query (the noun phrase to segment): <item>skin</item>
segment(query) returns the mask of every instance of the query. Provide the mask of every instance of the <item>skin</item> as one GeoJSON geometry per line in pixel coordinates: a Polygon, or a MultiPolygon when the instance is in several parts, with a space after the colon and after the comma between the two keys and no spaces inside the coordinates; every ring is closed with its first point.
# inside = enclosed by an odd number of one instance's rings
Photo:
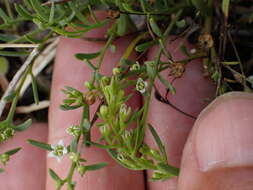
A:
{"type": "MultiPolygon", "coordinates": [[[[164,142],[168,155],[170,163],[181,168],[180,177],[163,182],[150,182],[145,180],[143,172],[129,171],[116,164],[103,150],[95,148],[86,148],[83,152],[83,156],[89,163],[108,162],[109,166],[100,170],[87,173],[84,178],[74,175],[77,182],[77,190],[123,190],[127,189],[171,190],[227,190],[242,190],[253,189],[253,172],[252,168],[253,160],[253,130],[252,126],[253,118],[251,114],[253,110],[253,95],[244,93],[230,93],[218,98],[204,109],[206,105],[204,99],[213,97],[214,89],[213,84],[203,77],[200,60],[188,64],[184,75],[174,83],[178,94],[169,96],[171,103],[187,113],[198,117],[196,121],[176,111],[169,106],[161,103],[152,97],[148,121],[154,126],[164,142]]],[[[1,175],[0,189],[14,190],[19,189],[55,190],[53,182],[46,172],[49,168],[54,169],[60,176],[65,177],[69,167],[69,162],[67,156],[60,164],[53,158],[48,158],[47,153],[42,150],[33,147],[24,142],[29,138],[55,144],[62,138],[66,145],[70,139],[65,130],[69,125],[77,123],[80,117],[80,110],[68,112],[59,111],[59,106],[64,96],[59,90],[68,85],[85,91],[83,83],[90,78],[90,70],[82,63],[73,58],[74,53],[87,52],[95,52],[103,46],[103,42],[90,42],[79,39],[71,39],[61,38],[58,48],[55,63],[51,95],[51,103],[49,113],[49,124],[35,124],[27,131],[20,133],[14,138],[1,146],[1,152],[15,147],[24,145],[24,150],[12,158],[7,167],[7,172],[1,175]]],[[[130,41],[130,38],[123,38],[116,41],[117,52],[112,54],[109,50],[106,54],[102,73],[108,74],[118,61],[130,41]]],[[[174,42],[168,41],[168,49],[173,51],[174,60],[181,60],[183,56],[178,49],[179,44],[183,40],[178,40],[174,42]]],[[[144,141],[153,147],[153,140],[148,131],[144,141]]],[[[141,101],[137,94],[131,101],[132,105],[139,106],[141,101]]],[[[94,37],[103,36],[103,30],[88,34],[94,37]]],[[[148,59],[152,59],[155,54],[156,48],[152,48],[148,54],[148,59]]],[[[161,93],[165,93],[164,87],[156,80],[157,86],[161,93]]],[[[98,132],[95,128],[92,132],[92,139],[98,139],[98,132]]],[[[163,75],[166,79],[169,71],[164,71],[163,75]]],[[[94,113],[95,105],[90,112],[94,113]]],[[[149,178],[152,172],[147,171],[149,178]]],[[[133,60],[136,55],[132,55],[133,60]]]]}

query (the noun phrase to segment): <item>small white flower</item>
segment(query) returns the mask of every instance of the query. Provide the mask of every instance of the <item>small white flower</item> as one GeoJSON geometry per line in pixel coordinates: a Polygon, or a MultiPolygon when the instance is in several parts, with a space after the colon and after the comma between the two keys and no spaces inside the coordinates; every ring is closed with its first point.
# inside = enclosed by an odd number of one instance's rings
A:
{"type": "Polygon", "coordinates": [[[130,71],[135,71],[140,69],[141,67],[138,61],[130,67],[130,71]]]}
{"type": "Polygon", "coordinates": [[[142,78],[138,78],[136,85],[136,90],[143,94],[144,93],[146,92],[147,85],[148,85],[146,81],[145,82],[142,78]]]}
{"type": "Polygon", "coordinates": [[[48,157],[52,157],[56,158],[58,162],[60,162],[64,155],[68,153],[66,152],[68,152],[66,147],[64,145],[63,140],[59,140],[57,144],[51,145],[52,150],[53,149],[48,155],[48,157]]]}
{"type": "Polygon", "coordinates": [[[80,135],[81,131],[81,130],[80,126],[76,125],[71,125],[70,127],[66,129],[66,132],[71,135],[75,137],[78,137],[80,135]]]}

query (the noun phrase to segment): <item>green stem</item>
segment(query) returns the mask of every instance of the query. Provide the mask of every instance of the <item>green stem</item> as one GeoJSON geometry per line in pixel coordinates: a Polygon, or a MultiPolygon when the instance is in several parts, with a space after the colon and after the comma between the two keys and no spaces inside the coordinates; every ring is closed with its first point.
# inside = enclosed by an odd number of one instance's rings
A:
{"type": "Polygon", "coordinates": [[[91,6],[89,3],[88,7],[90,14],[92,18],[96,24],[100,22],[99,21],[94,13],[94,11],[93,11],[91,6]]]}
{"type": "Polygon", "coordinates": [[[76,163],[74,162],[72,162],[71,169],[70,167],[69,173],[66,179],[66,182],[69,184],[71,184],[73,175],[76,167],[76,163]]]}
{"type": "Polygon", "coordinates": [[[170,60],[172,58],[171,54],[166,50],[165,40],[168,35],[169,35],[173,28],[173,27],[180,17],[182,13],[182,10],[179,10],[174,18],[166,29],[164,33],[162,38],[159,40],[160,46],[160,47],[164,53],[166,57],[167,56],[170,60]]]}
{"type": "Polygon", "coordinates": [[[140,0],[141,6],[144,13],[147,13],[147,10],[146,9],[144,0],[140,0]]]}
{"type": "Polygon", "coordinates": [[[9,1],[10,0],[4,0],[5,6],[9,16],[10,16],[11,20],[12,19],[14,18],[11,8],[9,1]]]}
{"type": "Polygon", "coordinates": [[[208,0],[207,5],[207,12],[208,10],[205,20],[204,29],[204,33],[205,31],[206,33],[210,34],[212,26],[213,8],[212,10],[213,4],[213,0],[208,0]]]}
{"type": "MultiPolygon", "coordinates": [[[[9,16],[13,21],[14,17],[9,1],[9,0],[4,0],[5,5],[7,12],[9,16]]],[[[14,23],[12,26],[13,31],[16,31],[16,26],[14,23]]]]}
{"type": "Polygon", "coordinates": [[[101,51],[100,57],[99,58],[98,67],[98,71],[99,71],[105,55],[106,51],[109,47],[114,39],[115,35],[114,36],[114,31],[110,36],[105,45],[101,51]]]}
{"type": "MultiPolygon", "coordinates": [[[[85,104],[83,107],[83,111],[81,120],[80,124],[81,130],[82,128],[82,134],[84,134],[84,137],[85,145],[88,146],[90,145],[91,136],[90,131],[91,130],[90,128],[88,132],[85,131],[84,133],[83,129],[84,130],[83,128],[85,119],[88,119],[86,120],[90,121],[89,113],[90,115],[89,109],[89,105],[85,104]]],[[[79,142],[79,139],[78,140],[79,142]]]]}
{"type": "MultiPolygon", "coordinates": [[[[36,29],[35,30],[30,32],[25,35],[27,36],[32,36],[37,34],[43,31],[44,30],[38,28],[36,29]]],[[[26,38],[25,36],[22,36],[18,38],[7,43],[13,43],[24,42],[26,38]]]]}
{"type": "MultiPolygon", "coordinates": [[[[157,73],[156,76],[153,77],[149,79],[149,86],[145,100],[144,108],[142,118],[140,122],[139,134],[142,134],[145,129],[145,128],[147,121],[147,117],[149,109],[151,97],[152,92],[154,84],[155,78],[156,80],[157,73]]],[[[176,15],[167,28],[164,33],[162,39],[166,39],[166,38],[170,33],[173,28],[174,25],[178,19],[179,19],[182,12],[180,9],[176,15]]],[[[155,60],[155,72],[158,73],[159,69],[159,64],[161,56],[163,51],[163,47],[161,46],[160,46],[156,57],[155,60]]],[[[134,154],[135,154],[139,147],[137,147],[138,145],[136,142],[135,147],[133,153],[134,154]]]]}

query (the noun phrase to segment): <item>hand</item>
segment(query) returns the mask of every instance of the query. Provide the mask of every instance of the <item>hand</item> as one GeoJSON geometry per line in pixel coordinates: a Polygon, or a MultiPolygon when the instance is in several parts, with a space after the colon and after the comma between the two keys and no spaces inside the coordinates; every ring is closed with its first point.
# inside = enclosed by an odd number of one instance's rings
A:
{"type": "MultiPolygon", "coordinates": [[[[253,189],[253,174],[251,166],[253,162],[253,131],[252,124],[253,96],[246,93],[230,93],[218,98],[199,114],[206,104],[205,99],[213,97],[215,88],[210,81],[203,76],[201,62],[195,61],[188,64],[184,75],[174,82],[178,94],[168,96],[171,103],[185,112],[198,117],[197,121],[177,111],[170,106],[158,101],[152,96],[148,121],[156,128],[158,133],[165,144],[170,164],[181,168],[180,176],[164,182],[151,182],[145,179],[142,171],[130,171],[118,165],[109,157],[105,151],[94,147],[84,149],[83,156],[89,163],[108,162],[109,166],[103,169],[85,174],[83,178],[76,174],[77,185],[76,190],[141,190],[147,188],[151,190],[223,190],[227,189],[234,190],[253,189]]],[[[11,158],[5,173],[1,174],[0,182],[0,189],[21,190],[55,190],[55,183],[47,173],[48,168],[52,168],[62,177],[66,177],[70,164],[66,156],[59,164],[55,159],[47,157],[47,153],[26,143],[26,139],[30,138],[54,144],[62,138],[67,145],[71,138],[64,130],[70,125],[78,123],[80,117],[80,110],[64,112],[58,108],[65,96],[60,90],[65,86],[71,86],[84,91],[84,81],[90,80],[90,70],[84,64],[73,57],[74,53],[87,52],[97,52],[104,44],[100,42],[92,42],[79,39],[68,39],[62,38],[58,47],[52,86],[48,129],[46,124],[34,124],[28,131],[19,133],[11,140],[1,146],[1,152],[16,147],[23,147],[22,151],[11,158]]],[[[130,42],[130,38],[123,38],[116,41],[117,53],[107,52],[103,65],[102,72],[108,75],[118,61],[124,50],[130,42]]],[[[178,47],[181,40],[169,44],[168,47],[177,61],[183,57],[178,47]]],[[[131,103],[138,106],[142,98],[137,94],[131,103]]],[[[145,140],[148,144],[153,144],[153,139],[148,132],[145,140]]],[[[165,94],[165,88],[157,82],[156,84],[161,93],[165,94]]],[[[94,128],[92,132],[92,138],[98,138],[98,131],[94,128]]],[[[95,37],[101,36],[103,32],[99,31],[89,35],[95,37]]],[[[155,48],[149,52],[147,59],[151,59],[155,52],[155,48]]],[[[150,179],[151,172],[147,170],[147,178],[150,179]]],[[[167,77],[168,71],[162,73],[167,77]]]]}

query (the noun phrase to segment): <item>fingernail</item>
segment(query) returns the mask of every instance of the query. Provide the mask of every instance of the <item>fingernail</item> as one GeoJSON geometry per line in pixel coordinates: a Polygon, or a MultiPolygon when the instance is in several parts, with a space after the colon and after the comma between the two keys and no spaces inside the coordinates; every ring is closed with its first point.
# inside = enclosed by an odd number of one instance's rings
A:
{"type": "Polygon", "coordinates": [[[196,156],[200,171],[207,171],[220,168],[253,166],[253,119],[252,115],[253,109],[253,95],[249,93],[240,93],[229,93],[218,98],[201,113],[195,124],[197,128],[195,135],[195,146],[196,156]]]}

